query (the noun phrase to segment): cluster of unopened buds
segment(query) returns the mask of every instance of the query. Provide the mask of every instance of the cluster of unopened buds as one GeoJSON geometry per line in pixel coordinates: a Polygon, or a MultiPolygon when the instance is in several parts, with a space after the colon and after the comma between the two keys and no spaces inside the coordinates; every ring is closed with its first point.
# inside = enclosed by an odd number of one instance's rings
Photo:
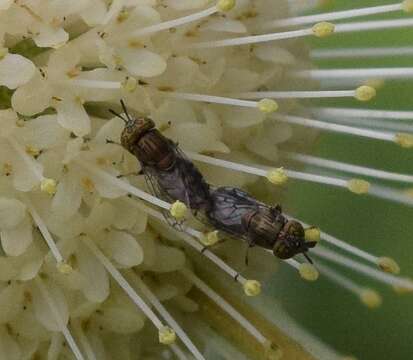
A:
{"type": "MultiPolygon", "coordinates": [[[[381,183],[413,184],[413,176],[308,155],[320,131],[397,144],[402,152],[413,147],[413,115],[412,111],[372,110],[360,106],[374,98],[386,79],[411,79],[413,68],[312,68],[312,61],[378,57],[413,55],[412,47],[307,49],[304,38],[327,38],[332,36],[407,27],[413,25],[411,17],[345,22],[361,16],[413,12],[413,0],[386,5],[308,15],[301,14],[317,6],[316,2],[295,0],[82,0],[70,1],[0,0],[0,233],[2,249],[0,260],[0,354],[9,360],[73,358],[78,359],[169,359],[172,353],[179,359],[211,360],[244,356],[253,359],[341,359],[341,355],[304,335],[278,306],[273,318],[264,319],[252,305],[243,305],[239,295],[270,297],[265,288],[277,262],[272,253],[310,282],[323,276],[354,294],[368,307],[374,308],[382,304],[380,295],[324,263],[326,261],[395,288],[399,292],[413,291],[413,280],[399,276],[400,268],[392,258],[373,254],[282,212],[280,207],[264,205],[280,203],[289,209],[289,179],[348,190],[350,196],[371,196],[408,207],[413,205],[411,193],[381,183]],[[146,163],[121,140],[128,131],[128,120],[150,118],[162,139],[170,139],[180,158],[193,165],[216,190],[213,204],[222,206],[214,213],[193,207],[187,191],[195,184],[182,176],[169,179],[166,172],[149,171],[146,163]],[[240,216],[242,207],[255,206],[272,222],[254,222],[255,213],[244,217],[236,231],[229,231],[225,201],[233,201],[235,215],[240,216]],[[256,240],[272,226],[277,229],[274,243],[259,244],[245,270],[245,249],[253,231],[256,240]],[[349,98],[360,105],[350,108],[322,106],[322,99],[349,98]],[[122,98],[130,110],[111,118],[109,108],[118,109],[122,98]],[[303,259],[310,247],[315,264],[303,259]],[[175,196],[174,190],[183,190],[185,197],[175,196]],[[240,190],[248,187],[255,199],[240,190]],[[209,227],[202,225],[205,216],[209,227]],[[240,228],[246,235],[237,236],[240,228]]],[[[157,155],[158,147],[149,142],[144,145],[157,155]]],[[[166,165],[156,156],[148,159],[166,165]]]]}

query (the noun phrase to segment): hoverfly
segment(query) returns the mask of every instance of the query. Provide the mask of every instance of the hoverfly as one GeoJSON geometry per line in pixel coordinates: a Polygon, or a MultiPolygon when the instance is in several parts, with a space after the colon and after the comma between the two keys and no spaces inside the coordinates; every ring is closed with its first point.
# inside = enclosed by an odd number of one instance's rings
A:
{"type": "MultiPolygon", "coordinates": [[[[248,248],[256,246],[272,250],[275,256],[281,259],[287,259],[301,253],[312,263],[311,259],[307,255],[308,250],[316,245],[316,242],[306,242],[304,228],[299,222],[292,220],[288,220],[283,214],[280,206],[271,207],[258,201],[247,193],[237,188],[231,187],[220,187],[211,190],[211,208],[206,211],[206,217],[211,226],[233,237],[242,238],[247,242],[248,248]]],[[[248,262],[247,256],[245,261],[248,262]]]]}
{"type": "Polygon", "coordinates": [[[209,186],[204,179],[202,175],[190,160],[189,161],[181,151],[176,143],[162,135],[159,130],[156,129],[155,124],[151,119],[144,117],[135,118],[130,116],[123,101],[121,100],[122,108],[124,112],[124,116],[112,110],[108,111],[120,118],[125,122],[125,127],[121,134],[121,145],[136,157],[140,163],[148,187],[154,195],[166,201],[173,202],[178,200],[184,203],[195,215],[200,211],[205,211],[209,206],[209,201],[210,197],[209,186]]]}

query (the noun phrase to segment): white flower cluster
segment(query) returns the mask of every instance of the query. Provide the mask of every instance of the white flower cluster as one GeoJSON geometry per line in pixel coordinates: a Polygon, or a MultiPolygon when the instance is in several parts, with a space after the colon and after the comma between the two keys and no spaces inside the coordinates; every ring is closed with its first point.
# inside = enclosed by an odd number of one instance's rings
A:
{"type": "MultiPolygon", "coordinates": [[[[69,355],[68,347],[63,347],[62,336],[70,344],[71,336],[67,338],[68,324],[85,352],[95,359],[136,357],[137,348],[142,355],[156,343],[156,338],[134,334],[145,326],[145,317],[118,287],[111,283],[105,265],[87,245],[88,241],[96,243],[105,258],[118,269],[134,269],[129,276],[145,273],[153,274],[145,280],[160,301],[172,299],[181,311],[195,311],[197,305],[185,295],[191,286],[177,271],[190,264],[182,251],[164,243],[155,230],[147,227],[148,215],[117,181],[116,175],[138,172],[138,161],[116,144],[108,144],[107,140],[118,142],[124,124],[117,118],[108,119],[107,109],[122,99],[138,114],[150,116],[165,135],[180,142],[182,148],[196,152],[232,153],[239,159],[248,160],[246,150],[272,160],[277,159],[277,145],[290,139],[292,133],[289,125],[281,123],[264,124],[265,114],[258,108],[242,108],[187,101],[171,96],[175,93],[195,93],[220,95],[263,88],[286,88],[285,69],[302,65],[303,59],[294,55],[298,48],[293,44],[265,44],[252,47],[199,50],[190,48],[195,43],[251,33],[261,21],[286,15],[285,2],[239,0],[236,4],[224,1],[216,5],[205,0],[190,1],[180,0],[115,0],[110,3],[102,0],[62,1],[23,0],[0,2],[0,85],[15,90],[11,98],[11,108],[0,111],[0,167],[0,216],[1,242],[5,255],[0,258],[1,280],[5,281],[0,292],[1,322],[9,331],[2,331],[2,353],[9,359],[26,359],[36,354],[40,358],[56,358],[62,354],[69,355]],[[170,27],[167,21],[195,13],[207,7],[211,16],[170,27]],[[8,51],[23,41],[45,49],[39,55],[15,54],[8,51]]],[[[228,175],[225,169],[208,174],[218,184],[228,175]]],[[[242,185],[248,176],[239,177],[234,184],[242,185]]],[[[142,180],[130,179],[135,186],[142,187],[142,180]]],[[[287,110],[293,103],[285,102],[284,106],[287,110]]]]}

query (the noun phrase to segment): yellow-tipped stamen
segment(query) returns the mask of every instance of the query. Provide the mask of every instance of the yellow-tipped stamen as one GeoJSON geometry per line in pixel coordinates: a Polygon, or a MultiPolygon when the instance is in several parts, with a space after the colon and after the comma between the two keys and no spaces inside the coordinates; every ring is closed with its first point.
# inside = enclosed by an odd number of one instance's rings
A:
{"type": "Polygon", "coordinates": [[[299,267],[299,273],[300,275],[304,280],[312,282],[317,280],[319,277],[319,273],[317,269],[311,264],[307,263],[301,263],[299,267]]]}
{"type": "Polygon", "coordinates": [[[370,183],[364,180],[360,179],[351,179],[347,182],[347,186],[349,190],[353,193],[358,194],[367,194],[370,188],[370,183]]]}
{"type": "Polygon", "coordinates": [[[333,34],[335,30],[335,25],[331,23],[327,22],[319,22],[312,27],[312,30],[315,36],[321,38],[323,38],[329,36],[333,34]]]}
{"type": "Polygon", "coordinates": [[[360,101],[364,102],[369,101],[376,96],[376,89],[373,87],[364,85],[357,88],[355,94],[355,98],[360,101]]]}
{"type": "Polygon", "coordinates": [[[281,167],[282,168],[273,169],[269,170],[267,174],[267,178],[272,184],[279,185],[283,185],[288,181],[288,177],[284,169],[281,167]]]}
{"type": "Polygon", "coordinates": [[[413,1],[411,0],[406,0],[404,1],[403,1],[402,5],[403,11],[407,12],[408,13],[413,12],[413,1]]]}
{"type": "Polygon", "coordinates": [[[45,192],[50,195],[54,195],[56,193],[57,189],[57,185],[56,180],[49,178],[45,178],[41,181],[40,185],[40,188],[42,192],[45,192]]]}
{"type": "Polygon", "coordinates": [[[157,311],[164,319],[168,324],[175,332],[188,349],[192,353],[196,360],[206,360],[203,356],[193,343],[188,336],[183,330],[158,299],[155,295],[150,289],[142,280],[137,274],[133,273],[133,278],[137,285],[139,287],[143,294],[157,311]]]}
{"type": "Polygon", "coordinates": [[[265,98],[270,99],[307,99],[330,98],[335,98],[354,97],[356,90],[332,90],[312,91],[261,91],[251,92],[233,93],[229,94],[234,97],[245,99],[261,99],[265,98]]]}
{"type": "Polygon", "coordinates": [[[204,282],[189,270],[184,269],[180,272],[197,287],[201,291],[219,306],[219,307],[236,321],[247,331],[260,343],[264,346],[268,343],[269,340],[263,336],[259,330],[257,329],[242,315],[231,305],[204,282]]]}
{"type": "Polygon", "coordinates": [[[257,106],[260,111],[267,114],[274,112],[278,110],[278,106],[277,102],[271,99],[263,99],[258,102],[257,106]]]}
{"type": "Polygon", "coordinates": [[[382,299],[380,295],[375,291],[371,289],[363,289],[361,293],[360,294],[360,300],[368,307],[373,309],[379,307],[382,303],[382,299]]]}
{"type": "Polygon", "coordinates": [[[389,13],[409,9],[409,4],[412,0],[408,0],[401,3],[395,4],[376,6],[372,7],[358,8],[349,10],[337,11],[328,13],[324,13],[312,15],[308,15],[270,21],[264,24],[263,28],[281,27],[302,25],[309,24],[321,21],[327,21],[345,19],[372,15],[385,13],[389,13]]]}
{"type": "Polygon", "coordinates": [[[158,335],[160,344],[169,345],[173,344],[176,340],[176,334],[174,330],[170,327],[168,326],[164,326],[158,330],[158,335]]]}
{"type": "Polygon", "coordinates": [[[317,49],[311,51],[311,57],[314,59],[342,59],[365,58],[392,57],[394,57],[396,53],[398,57],[407,56],[413,56],[413,47],[409,46],[403,47],[369,47],[351,48],[325,49],[317,49]]]}
{"type": "Polygon", "coordinates": [[[381,271],[363,264],[357,262],[347,257],[326,249],[322,246],[318,246],[310,251],[311,253],[317,256],[325,259],[350,269],[361,274],[365,276],[373,279],[379,282],[387,284],[391,286],[397,286],[404,287],[409,289],[413,289],[413,283],[410,279],[404,278],[399,277],[391,274],[385,273],[381,271]]]}
{"type": "Polygon", "coordinates": [[[73,268],[68,264],[65,262],[58,262],[56,266],[59,272],[63,274],[67,275],[73,272],[73,268]]]}
{"type": "Polygon", "coordinates": [[[392,274],[396,274],[396,275],[400,273],[400,268],[396,261],[393,259],[389,257],[380,257],[378,260],[378,266],[384,271],[392,274]]]}
{"type": "Polygon", "coordinates": [[[205,234],[204,235],[200,240],[201,243],[206,246],[212,246],[219,242],[218,231],[216,230],[214,231],[209,232],[205,234]]]}
{"type": "MultiPolygon", "coordinates": [[[[396,293],[401,295],[411,293],[413,292],[413,288],[409,287],[402,286],[396,285],[392,287],[396,293]]],[[[413,282],[413,279],[411,279],[409,280],[413,282]]]]}
{"type": "Polygon", "coordinates": [[[320,240],[321,233],[319,228],[315,227],[311,227],[306,229],[305,230],[305,240],[308,242],[319,242],[320,240]]]}
{"type": "Polygon", "coordinates": [[[219,0],[217,3],[217,7],[219,11],[226,12],[232,10],[236,4],[236,1],[234,0],[219,0]]]}
{"type": "Polygon", "coordinates": [[[170,213],[177,221],[182,220],[186,217],[188,209],[186,205],[182,202],[178,200],[171,205],[170,213]]]}
{"type": "MultiPolygon", "coordinates": [[[[139,295],[135,291],[126,280],[122,275],[96,245],[94,242],[85,236],[82,236],[81,239],[84,243],[91,251],[105,268],[108,272],[134,303],[146,316],[161,333],[160,330],[166,328],[165,326],[151,309],[139,295]]],[[[171,340],[171,334],[167,333],[164,341],[171,340]]]]}
{"type": "Polygon", "coordinates": [[[400,133],[395,135],[395,142],[399,145],[404,148],[412,148],[413,146],[413,135],[411,134],[404,133],[400,133]]]}
{"type": "Polygon", "coordinates": [[[247,280],[244,284],[244,291],[247,296],[253,297],[259,295],[261,292],[261,285],[258,281],[254,280],[247,280]]]}

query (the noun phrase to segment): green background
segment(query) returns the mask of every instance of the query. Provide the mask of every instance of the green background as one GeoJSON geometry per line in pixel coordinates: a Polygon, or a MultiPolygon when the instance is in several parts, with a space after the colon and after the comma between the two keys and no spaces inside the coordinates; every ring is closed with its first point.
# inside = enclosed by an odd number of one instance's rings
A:
{"type": "MultiPolygon", "coordinates": [[[[413,359],[413,294],[399,296],[387,287],[340,267],[334,267],[360,284],[378,289],[383,296],[383,305],[374,311],[363,306],[357,297],[332,283],[321,278],[315,283],[298,282],[296,276],[287,266],[281,266],[271,284],[271,292],[279,298],[289,313],[309,331],[344,354],[354,355],[361,360],[378,360],[387,359],[396,360],[413,359]],[[280,284],[280,278],[287,279],[280,284]]],[[[288,188],[289,206],[295,216],[320,227],[328,233],[377,255],[387,255],[397,259],[402,269],[402,275],[413,277],[413,210],[407,206],[400,205],[368,196],[358,196],[337,188],[294,181],[288,188]]],[[[402,173],[413,173],[413,149],[403,149],[394,144],[357,137],[324,133],[320,137],[315,154],[321,157],[402,173]]],[[[327,39],[315,40],[311,44],[314,48],[329,47],[340,47],[413,46],[413,27],[394,30],[376,31],[337,35],[327,39]]],[[[407,81],[387,81],[375,100],[365,104],[352,100],[325,100],[320,103],[327,106],[342,106],[402,110],[413,110],[413,80],[407,81]]],[[[322,61],[317,64],[324,68],[341,68],[413,66],[413,58],[405,56],[398,58],[396,53],[392,58],[322,61]]],[[[340,0],[322,11],[389,4],[393,1],[340,0]]],[[[379,19],[413,16],[399,13],[379,17],[379,19]]],[[[400,186],[400,184],[388,182],[387,186],[400,186]]],[[[366,18],[358,18],[353,21],[359,21],[366,18]]]]}

